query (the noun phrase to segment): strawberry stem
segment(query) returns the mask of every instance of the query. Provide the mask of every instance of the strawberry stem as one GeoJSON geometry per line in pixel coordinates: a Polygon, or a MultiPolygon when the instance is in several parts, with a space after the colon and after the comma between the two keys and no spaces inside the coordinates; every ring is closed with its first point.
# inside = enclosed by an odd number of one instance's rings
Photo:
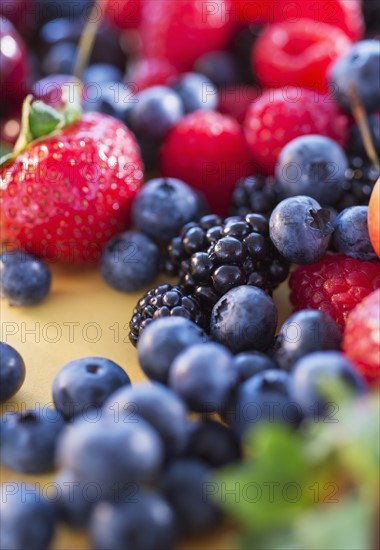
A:
{"type": "Polygon", "coordinates": [[[354,84],[349,91],[349,97],[350,99],[352,112],[359,129],[367,155],[376,168],[380,173],[380,161],[373,143],[372,135],[371,134],[366,113],[361,100],[356,90],[354,84]]]}
{"type": "Polygon", "coordinates": [[[77,50],[75,63],[73,73],[73,75],[79,79],[81,79],[83,72],[87,66],[91,54],[98,29],[103,19],[105,7],[108,0],[97,0],[92,8],[90,15],[81,35],[77,50]]]}

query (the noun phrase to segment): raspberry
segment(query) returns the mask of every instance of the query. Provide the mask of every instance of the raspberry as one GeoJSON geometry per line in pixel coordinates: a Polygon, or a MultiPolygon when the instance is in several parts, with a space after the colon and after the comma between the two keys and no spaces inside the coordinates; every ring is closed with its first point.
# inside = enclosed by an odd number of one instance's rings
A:
{"type": "Polygon", "coordinates": [[[196,60],[202,55],[210,51],[226,49],[235,30],[236,24],[231,12],[231,0],[215,0],[211,2],[201,2],[197,0],[168,1],[164,0],[146,0],[143,7],[143,16],[140,30],[143,56],[164,58],[182,72],[191,70],[196,60]]]}
{"type": "Polygon", "coordinates": [[[343,329],[348,315],[354,307],[358,304],[369,294],[380,287],[380,261],[363,261],[351,258],[338,254],[327,254],[324,258],[318,262],[304,266],[298,266],[292,274],[289,283],[291,291],[290,299],[296,310],[311,308],[323,311],[331,316],[343,329]]]}
{"type": "Polygon", "coordinates": [[[256,86],[236,84],[232,86],[225,86],[219,89],[218,92],[219,97],[218,110],[222,113],[234,117],[242,125],[248,109],[252,102],[253,101],[260,97],[261,93],[260,89],[256,86]]]}
{"type": "Polygon", "coordinates": [[[344,333],[343,342],[343,349],[347,356],[354,362],[358,369],[370,383],[376,382],[380,382],[380,319],[379,315],[380,309],[380,288],[369,295],[358,305],[354,308],[348,316],[344,333]]]}
{"type": "Polygon", "coordinates": [[[331,63],[349,49],[351,43],[344,32],[327,24],[306,19],[301,19],[293,22],[284,22],[268,26],[256,41],[252,51],[253,72],[264,87],[278,87],[287,85],[302,86],[308,88],[317,89],[321,92],[327,91],[326,72],[331,63]]]}
{"type": "Polygon", "coordinates": [[[208,201],[212,211],[222,215],[227,213],[235,183],[241,177],[251,175],[254,171],[253,163],[242,131],[237,121],[230,117],[213,111],[197,111],[184,117],[169,133],[163,144],[160,154],[160,164],[161,174],[166,177],[174,177],[182,180],[203,193],[208,201]]]}
{"type": "Polygon", "coordinates": [[[343,146],[347,140],[348,124],[348,118],[339,108],[331,97],[305,88],[287,87],[264,91],[261,97],[249,107],[244,123],[244,132],[250,147],[253,158],[257,163],[262,171],[267,174],[273,174],[276,162],[281,149],[291,140],[302,135],[315,134],[324,135],[333,139],[343,146]]]}
{"type": "Polygon", "coordinates": [[[170,63],[163,59],[149,58],[143,58],[131,63],[127,74],[126,79],[128,86],[136,93],[152,86],[161,85],[166,85],[171,78],[178,75],[177,71],[170,63]]]}

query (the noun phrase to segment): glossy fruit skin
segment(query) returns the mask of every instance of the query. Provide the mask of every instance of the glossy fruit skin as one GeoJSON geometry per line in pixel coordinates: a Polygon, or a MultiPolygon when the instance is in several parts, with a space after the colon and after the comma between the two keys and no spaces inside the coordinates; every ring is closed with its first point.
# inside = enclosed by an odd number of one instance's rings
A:
{"type": "Polygon", "coordinates": [[[379,110],[380,98],[380,84],[377,77],[380,70],[380,50],[377,40],[364,40],[353,45],[348,52],[334,62],[334,64],[330,67],[328,77],[333,92],[337,100],[347,112],[351,112],[350,88],[353,86],[365,109],[369,113],[373,113],[379,110]]]}
{"type": "Polygon", "coordinates": [[[253,286],[239,286],[226,293],[215,305],[212,312],[210,328],[212,339],[226,346],[234,353],[251,350],[260,351],[267,349],[272,345],[277,322],[277,309],[272,299],[262,290],[253,286]]]}
{"type": "Polygon", "coordinates": [[[102,357],[84,357],[84,358],[73,360],[60,369],[53,381],[52,389],[52,393],[55,406],[60,413],[67,419],[73,419],[74,417],[86,412],[93,408],[100,409],[109,396],[122,386],[131,384],[129,377],[121,367],[109,359],[102,357]]]}
{"type": "Polygon", "coordinates": [[[137,28],[141,22],[142,8],[144,0],[108,0],[105,6],[105,15],[116,27],[122,30],[137,28]]]}
{"type": "Polygon", "coordinates": [[[181,179],[204,194],[212,211],[218,214],[225,215],[228,209],[235,184],[240,177],[251,175],[254,170],[253,163],[240,126],[233,118],[211,111],[198,111],[187,115],[170,131],[161,148],[159,161],[161,174],[166,177],[173,177],[181,179]]]}
{"type": "Polygon", "coordinates": [[[35,483],[31,484],[23,482],[18,483],[12,482],[12,492],[7,487],[8,483],[4,483],[1,490],[0,507],[0,517],[1,539],[2,548],[9,550],[20,550],[20,548],[27,550],[47,550],[50,546],[53,536],[57,520],[57,516],[55,506],[50,502],[44,499],[37,491],[35,483]]]}
{"type": "Polygon", "coordinates": [[[183,452],[187,441],[188,422],[187,417],[187,408],[183,400],[169,388],[157,382],[150,383],[142,382],[129,387],[122,388],[111,395],[104,405],[105,414],[121,422],[134,422],[137,415],[145,420],[155,428],[163,440],[166,454],[169,457],[183,452]]]}
{"type": "Polygon", "coordinates": [[[278,366],[275,360],[264,353],[256,351],[254,352],[241,352],[234,356],[233,365],[238,374],[238,378],[240,383],[257,374],[266,370],[278,368],[278,366]]]}
{"type": "Polygon", "coordinates": [[[19,104],[27,92],[26,80],[27,74],[27,55],[26,48],[20,36],[15,28],[10,21],[2,17],[0,34],[1,44],[0,54],[1,80],[2,84],[1,88],[0,97],[1,102],[14,103],[19,104]]]}
{"type": "Polygon", "coordinates": [[[71,470],[65,469],[61,469],[58,473],[54,480],[57,487],[57,499],[56,504],[60,521],[75,528],[86,528],[92,511],[96,503],[102,498],[98,487],[93,483],[88,485],[79,482],[77,476],[71,470]]]}
{"type": "Polygon", "coordinates": [[[332,62],[343,54],[350,48],[351,42],[343,31],[321,22],[301,18],[295,21],[286,21],[268,26],[259,37],[254,46],[252,52],[253,71],[263,87],[279,87],[288,85],[299,86],[318,90],[322,92],[327,91],[326,72],[332,62]]]}
{"type": "Polygon", "coordinates": [[[366,261],[375,260],[377,256],[372,246],[368,231],[368,207],[364,206],[353,206],[342,211],[334,220],[334,231],[332,239],[332,243],[336,251],[347,256],[366,261]]]}
{"type": "Polygon", "coordinates": [[[140,489],[134,498],[115,505],[104,502],[97,505],[91,518],[89,529],[94,550],[116,550],[122,548],[126,550],[163,550],[173,550],[176,546],[178,535],[175,516],[172,509],[159,493],[147,491],[140,489]]]}
{"type": "Polygon", "coordinates": [[[188,442],[185,453],[186,457],[198,459],[203,461],[214,468],[222,467],[237,462],[241,456],[241,451],[238,443],[231,430],[219,422],[206,418],[206,419],[190,423],[189,431],[188,442]]]}
{"type": "Polygon", "coordinates": [[[305,309],[291,315],[282,326],[276,341],[275,350],[275,356],[281,368],[287,371],[291,371],[296,361],[307,354],[317,351],[336,350],[340,349],[342,337],[340,329],[333,319],[324,312],[309,309],[305,309]]]}
{"type": "Polygon", "coordinates": [[[189,72],[182,75],[171,84],[171,86],[181,99],[184,106],[185,114],[199,110],[215,110],[218,104],[218,95],[214,83],[205,76],[201,74],[193,72],[189,72]]]}
{"type": "Polygon", "coordinates": [[[23,251],[14,251],[10,252],[6,252],[0,255],[0,293],[1,297],[7,299],[11,306],[32,306],[40,303],[45,300],[50,291],[51,283],[51,273],[49,267],[38,258],[23,251]]]}
{"type": "Polygon", "coordinates": [[[57,465],[62,468],[71,470],[79,482],[84,484],[96,482],[102,498],[107,499],[123,498],[131,483],[140,484],[150,483],[155,480],[162,464],[163,458],[163,445],[157,432],[144,420],[136,415],[135,422],[116,422],[113,418],[109,418],[97,411],[92,414],[89,410],[88,415],[76,420],[66,428],[59,440],[56,455],[57,465]]]}
{"type": "Polygon", "coordinates": [[[363,378],[358,374],[353,365],[342,353],[335,351],[321,351],[311,353],[299,359],[294,366],[294,369],[291,376],[291,392],[292,398],[301,408],[304,415],[309,417],[313,417],[315,422],[324,421],[336,421],[336,417],[330,416],[337,412],[337,404],[329,401],[329,397],[323,393],[323,380],[328,387],[338,383],[344,383],[348,391],[356,395],[360,395],[366,392],[367,388],[363,378]]]}
{"type": "Polygon", "coordinates": [[[139,290],[152,283],[159,271],[160,253],[158,247],[152,240],[142,233],[135,231],[128,231],[114,237],[107,243],[103,249],[100,264],[100,270],[103,278],[108,285],[116,290],[124,292],[131,292],[139,290]]]}
{"type": "Polygon", "coordinates": [[[167,60],[179,70],[184,71],[191,70],[195,61],[203,54],[212,51],[226,49],[234,33],[236,24],[231,11],[232,6],[230,0],[218,0],[212,5],[208,6],[195,0],[184,0],[180,2],[166,2],[166,0],[146,0],[144,4],[142,22],[140,29],[143,56],[163,58],[167,60]]]}
{"type": "Polygon", "coordinates": [[[21,387],[25,378],[25,364],[20,354],[11,346],[4,342],[0,342],[0,402],[3,403],[12,397],[21,387]]]}
{"type": "Polygon", "coordinates": [[[160,485],[160,490],[173,508],[177,519],[179,529],[181,534],[198,534],[205,533],[212,529],[221,520],[221,512],[212,497],[205,495],[206,483],[211,481],[212,471],[210,467],[200,460],[192,459],[179,459],[171,462],[162,477],[160,485]]]}
{"type": "Polygon", "coordinates": [[[186,318],[172,316],[159,319],[145,328],[139,339],[137,348],[140,365],[145,374],[152,379],[162,383],[167,383],[170,366],[177,355],[190,346],[207,342],[208,338],[202,329],[186,318]]]}
{"type": "Polygon", "coordinates": [[[237,382],[237,374],[232,365],[232,354],[221,345],[210,342],[205,344],[194,345],[180,353],[174,360],[169,370],[169,384],[176,393],[182,397],[192,411],[201,412],[216,412],[221,410],[237,382]]]}
{"type": "Polygon", "coordinates": [[[251,105],[248,110],[243,125],[244,131],[253,159],[263,174],[273,174],[275,169],[278,156],[285,145],[293,139],[303,135],[312,134],[320,134],[331,138],[340,145],[344,146],[347,140],[348,124],[348,118],[339,108],[331,97],[305,88],[288,87],[264,91],[251,105]]]}
{"type": "Polygon", "coordinates": [[[197,218],[201,212],[202,206],[199,196],[185,181],[174,178],[156,178],[145,183],[138,194],[132,205],[132,216],[133,222],[138,229],[152,238],[166,241],[178,234],[183,225],[197,218]]]}
{"type": "Polygon", "coordinates": [[[368,208],[368,229],[370,238],[372,245],[379,258],[380,256],[380,180],[378,180],[374,187],[372,191],[368,208]]]}
{"type": "Polygon", "coordinates": [[[8,412],[1,419],[1,439],[0,458],[3,465],[12,470],[28,474],[36,474],[50,472],[54,467],[54,459],[56,447],[59,437],[65,426],[64,420],[60,413],[53,409],[44,407],[41,411],[35,410],[28,410],[22,413],[8,412]]]}
{"type": "Polygon", "coordinates": [[[323,206],[333,206],[342,194],[345,181],[345,175],[349,164],[342,148],[333,140],[325,136],[312,134],[298,137],[286,144],[280,154],[276,168],[276,177],[279,187],[279,192],[282,198],[298,195],[307,195],[315,199],[323,206]]]}
{"type": "Polygon", "coordinates": [[[356,368],[370,384],[378,384],[380,381],[380,349],[379,330],[380,289],[370,294],[348,314],[345,330],[343,337],[343,350],[346,355],[354,364],[356,368]]]}
{"type": "Polygon", "coordinates": [[[330,241],[333,228],[329,221],[330,217],[329,211],[322,208],[316,200],[308,196],[302,195],[299,195],[282,200],[273,211],[269,223],[270,236],[276,248],[289,262],[293,262],[299,264],[308,264],[320,260],[324,255],[328,247],[330,241]]]}
{"type": "Polygon", "coordinates": [[[234,434],[240,440],[257,424],[265,422],[270,424],[282,422],[297,427],[301,417],[298,407],[291,402],[290,393],[290,376],[284,371],[277,369],[268,369],[249,378],[241,384],[224,412],[224,418],[231,426],[234,434]]]}
{"type": "Polygon", "coordinates": [[[108,116],[97,113],[87,113],[77,122],[59,132],[33,144],[12,163],[1,169],[1,177],[5,179],[5,185],[0,193],[0,202],[3,214],[1,227],[3,239],[11,244],[56,262],[73,263],[93,262],[99,259],[101,247],[114,235],[125,229],[129,219],[131,203],[143,179],[143,168],[135,139],[123,124],[108,116]]]}
{"type": "Polygon", "coordinates": [[[349,312],[369,294],[380,287],[380,263],[376,261],[366,262],[338,254],[327,253],[323,259],[308,266],[300,266],[293,271],[289,281],[289,285],[291,290],[290,299],[296,310],[310,308],[323,311],[331,316],[342,329],[344,326],[349,312]]]}

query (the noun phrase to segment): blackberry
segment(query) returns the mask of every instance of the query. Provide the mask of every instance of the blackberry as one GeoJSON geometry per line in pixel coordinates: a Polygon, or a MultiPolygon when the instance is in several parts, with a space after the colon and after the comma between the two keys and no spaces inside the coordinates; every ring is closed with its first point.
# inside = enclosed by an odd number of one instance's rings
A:
{"type": "Polygon", "coordinates": [[[169,284],[163,284],[149,290],[138,302],[134,309],[132,317],[129,324],[130,331],[129,338],[132,344],[136,346],[140,335],[146,326],[156,319],[168,316],[180,316],[185,317],[202,327],[206,329],[207,319],[197,298],[191,295],[179,286],[173,286],[169,284]]]}
{"type": "Polygon", "coordinates": [[[344,184],[344,191],[338,202],[334,205],[335,209],[339,212],[346,208],[357,205],[368,205],[370,196],[373,188],[379,176],[378,169],[358,155],[354,157],[349,158],[349,167],[346,173],[346,180],[344,184]]]}
{"type": "Polygon", "coordinates": [[[254,176],[249,177],[240,179],[237,183],[233,193],[230,211],[232,215],[244,216],[253,212],[263,214],[269,216],[274,208],[279,202],[278,194],[275,187],[274,177],[254,176]]]}
{"type": "Polygon", "coordinates": [[[271,294],[272,290],[288,276],[289,264],[276,250],[269,237],[268,219],[264,215],[253,213],[244,216],[234,216],[224,219],[214,215],[203,216],[199,223],[192,222],[185,225],[179,236],[173,239],[169,245],[169,256],[173,265],[177,267],[181,285],[190,293],[197,297],[206,311],[212,308],[219,298],[229,290],[234,287],[246,284],[256,286],[271,294]]]}

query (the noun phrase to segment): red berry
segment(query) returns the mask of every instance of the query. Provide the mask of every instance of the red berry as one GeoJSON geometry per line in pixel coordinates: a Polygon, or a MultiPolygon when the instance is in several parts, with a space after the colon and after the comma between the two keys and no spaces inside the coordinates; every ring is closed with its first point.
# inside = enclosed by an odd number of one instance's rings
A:
{"type": "Polygon", "coordinates": [[[260,97],[261,93],[260,89],[258,87],[246,85],[240,85],[239,84],[232,86],[226,86],[219,89],[218,94],[219,100],[218,105],[218,109],[221,113],[229,115],[233,117],[241,124],[243,123],[248,109],[253,101],[260,97]]]}
{"type": "Polygon", "coordinates": [[[244,131],[254,159],[262,171],[267,174],[273,174],[279,153],[286,144],[293,139],[302,135],[315,134],[321,134],[333,139],[343,146],[346,144],[349,119],[340,109],[331,97],[305,88],[287,87],[264,91],[260,98],[252,104],[248,110],[244,123],[244,131]]]}
{"type": "Polygon", "coordinates": [[[289,283],[291,291],[290,299],[296,310],[310,308],[319,310],[329,314],[343,329],[349,312],[369,294],[380,287],[380,261],[363,261],[337,254],[328,254],[318,262],[304,266],[298,266],[292,274],[289,283]]]}
{"type": "Polygon", "coordinates": [[[301,19],[294,22],[283,22],[268,26],[255,42],[252,53],[253,72],[263,86],[272,88],[288,85],[301,86],[318,90],[322,92],[327,90],[326,72],[331,63],[350,48],[351,42],[344,32],[327,24],[306,19],[301,19]]]}
{"type": "Polygon", "coordinates": [[[164,0],[146,0],[143,9],[143,17],[140,29],[143,55],[147,57],[163,58],[176,67],[179,71],[186,71],[191,70],[196,60],[205,53],[215,50],[222,50],[226,48],[235,31],[236,24],[231,12],[231,0],[214,0],[210,2],[195,0],[168,1],[164,0]]]}
{"type": "Polygon", "coordinates": [[[181,179],[204,194],[213,212],[223,215],[227,213],[234,187],[238,178],[253,174],[253,164],[241,129],[237,121],[230,117],[213,111],[196,111],[184,117],[169,133],[160,151],[160,166],[162,175],[166,177],[175,177],[181,179]]]}
{"type": "Polygon", "coordinates": [[[108,18],[114,25],[120,29],[126,29],[137,28],[141,22],[142,8],[142,0],[108,0],[105,4],[105,13],[108,18]]]}
{"type": "Polygon", "coordinates": [[[171,78],[177,76],[178,72],[169,62],[164,59],[150,58],[142,58],[131,64],[128,71],[126,79],[128,85],[135,94],[147,88],[158,85],[166,85],[171,78]]]}
{"type": "Polygon", "coordinates": [[[380,382],[380,288],[369,295],[351,311],[347,318],[343,339],[343,349],[345,353],[356,365],[358,369],[369,382],[380,382]]]}
{"type": "Polygon", "coordinates": [[[0,171],[1,181],[0,199],[1,211],[1,236],[9,248],[21,248],[54,261],[79,263],[98,259],[101,248],[108,239],[126,228],[128,223],[131,203],[142,181],[143,168],[135,139],[124,125],[111,117],[98,113],[87,113],[77,122],[51,135],[31,143],[25,152],[19,155],[13,163],[5,165],[0,171]]]}
{"type": "Polygon", "coordinates": [[[1,43],[0,54],[0,77],[1,85],[0,98],[1,102],[8,102],[14,104],[20,103],[27,91],[26,88],[27,64],[26,59],[26,48],[20,36],[14,26],[6,19],[2,17],[0,28],[0,39],[1,43]]]}

